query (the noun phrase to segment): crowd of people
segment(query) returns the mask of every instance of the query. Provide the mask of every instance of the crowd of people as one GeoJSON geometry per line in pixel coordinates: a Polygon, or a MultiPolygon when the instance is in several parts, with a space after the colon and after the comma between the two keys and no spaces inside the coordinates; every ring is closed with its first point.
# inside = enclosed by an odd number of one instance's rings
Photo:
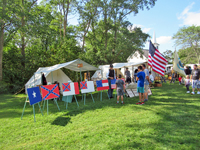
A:
{"type": "MultiPolygon", "coordinates": [[[[146,102],[144,101],[148,101],[148,92],[149,84],[151,84],[154,82],[154,78],[150,71],[147,69],[145,64],[140,65],[142,66],[138,66],[138,68],[134,71],[133,82],[137,83],[137,91],[139,94],[139,102],[135,104],[140,105],[142,105],[146,102]]],[[[172,67],[172,69],[170,75],[171,75],[170,82],[171,83],[175,83],[176,79],[178,79],[179,83],[180,86],[184,80],[184,82],[187,92],[185,93],[190,93],[189,87],[192,86],[192,90],[191,94],[195,94],[195,89],[197,89],[197,94],[200,94],[200,71],[197,67],[197,65],[194,65],[193,67],[193,71],[191,68],[187,67],[186,68],[184,71],[185,71],[186,77],[184,78],[180,75],[175,72],[172,67]]],[[[125,73],[126,78],[125,83],[121,78],[122,76],[120,75],[117,77],[118,79],[116,82],[117,100],[117,104],[119,104],[119,98],[121,98],[121,103],[124,104],[123,100],[123,96],[125,92],[124,84],[127,83],[127,84],[131,83],[131,76],[130,72],[127,67],[125,73]]],[[[107,72],[107,77],[109,82],[109,86],[110,88],[108,91],[110,98],[113,98],[112,93],[113,93],[113,89],[111,89],[111,79],[117,78],[115,77],[115,72],[112,65],[110,65],[110,68],[108,74],[107,72]]],[[[161,76],[160,79],[163,84],[163,82],[167,83],[166,82],[165,76],[161,76]]],[[[168,74],[165,70],[165,75],[168,74]]]]}
{"type": "MultiPolygon", "coordinates": [[[[145,64],[140,65],[142,66],[138,66],[138,68],[135,72],[134,77],[134,82],[137,82],[137,91],[139,94],[139,102],[135,104],[140,105],[144,104],[145,101],[148,101],[148,95],[149,83],[153,82],[154,80],[153,76],[151,74],[148,69],[147,69],[145,64]]],[[[123,96],[125,92],[125,88],[124,87],[125,82],[126,82],[127,84],[131,83],[131,76],[130,72],[127,67],[125,72],[126,78],[126,79],[124,83],[124,81],[120,78],[122,77],[119,73],[118,79],[116,82],[117,100],[117,104],[119,104],[119,99],[121,96],[121,103],[124,104],[123,100],[123,96]]],[[[106,77],[107,77],[109,85],[109,88],[108,93],[110,98],[113,98],[113,90],[111,87],[111,80],[116,78],[115,76],[115,72],[113,68],[113,65],[110,65],[110,68],[108,72],[106,77]]]]}

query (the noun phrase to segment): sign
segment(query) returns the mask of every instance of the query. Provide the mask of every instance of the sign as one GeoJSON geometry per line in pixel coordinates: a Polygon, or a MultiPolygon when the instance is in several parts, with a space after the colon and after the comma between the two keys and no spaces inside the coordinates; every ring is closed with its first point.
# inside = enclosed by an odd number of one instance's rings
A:
{"type": "Polygon", "coordinates": [[[94,85],[93,81],[86,81],[88,82],[84,81],[82,82],[80,82],[81,93],[90,93],[95,91],[94,86],[94,85]]]}
{"type": "Polygon", "coordinates": [[[111,89],[116,89],[116,79],[112,79],[111,82],[111,89]]]}
{"type": "Polygon", "coordinates": [[[131,89],[126,89],[126,91],[129,97],[134,97],[135,96],[131,89]]]}
{"type": "Polygon", "coordinates": [[[78,69],[79,68],[82,68],[83,66],[82,62],[81,64],[77,64],[78,69]]]}
{"type": "Polygon", "coordinates": [[[73,82],[75,83],[62,83],[62,86],[63,96],[75,95],[79,94],[79,89],[78,82],[73,82]]]}
{"type": "Polygon", "coordinates": [[[133,92],[135,96],[139,96],[139,92],[138,94],[137,89],[132,89],[133,92]]]}
{"type": "Polygon", "coordinates": [[[109,87],[108,80],[98,80],[96,81],[97,91],[100,91],[109,89],[109,87]]]}
{"type": "Polygon", "coordinates": [[[55,98],[59,98],[60,96],[58,85],[59,84],[53,84],[51,85],[47,85],[41,86],[42,96],[43,100],[46,100],[55,98]]]}
{"type": "Polygon", "coordinates": [[[30,105],[32,105],[41,101],[42,101],[42,100],[39,87],[34,87],[32,88],[28,88],[27,91],[30,103],[30,105]]]}

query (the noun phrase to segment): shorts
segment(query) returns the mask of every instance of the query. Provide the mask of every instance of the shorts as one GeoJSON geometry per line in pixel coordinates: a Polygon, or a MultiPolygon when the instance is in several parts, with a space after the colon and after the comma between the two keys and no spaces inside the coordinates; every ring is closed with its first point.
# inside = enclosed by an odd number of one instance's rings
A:
{"type": "Polygon", "coordinates": [[[137,92],[140,93],[144,93],[144,87],[137,87],[137,92]]]}
{"type": "Polygon", "coordinates": [[[149,85],[144,85],[144,93],[148,93],[149,85]]]}
{"type": "Polygon", "coordinates": [[[131,77],[127,77],[126,80],[127,83],[131,83],[131,77]]]}
{"type": "Polygon", "coordinates": [[[200,88],[200,81],[198,80],[192,80],[192,88],[200,88]]]}
{"type": "Polygon", "coordinates": [[[117,89],[117,96],[123,96],[124,94],[123,90],[121,89],[117,89]]]}

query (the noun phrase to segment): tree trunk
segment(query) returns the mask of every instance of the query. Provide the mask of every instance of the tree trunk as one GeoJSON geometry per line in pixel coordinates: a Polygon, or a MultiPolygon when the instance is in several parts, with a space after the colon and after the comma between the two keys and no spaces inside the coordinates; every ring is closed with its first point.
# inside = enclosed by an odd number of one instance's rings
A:
{"type": "Polygon", "coordinates": [[[3,20],[1,20],[2,26],[1,24],[0,37],[0,81],[4,80],[3,79],[3,70],[2,66],[3,60],[3,48],[4,38],[3,40],[4,32],[4,24],[3,20]]]}
{"type": "Polygon", "coordinates": [[[61,15],[60,24],[60,41],[62,38],[62,17],[61,15]]]}
{"type": "Polygon", "coordinates": [[[66,36],[66,32],[67,22],[69,11],[70,1],[68,0],[67,3],[67,7],[65,11],[65,1],[63,1],[63,7],[64,21],[64,34],[63,32],[64,38],[66,36]]]}
{"type": "MultiPolygon", "coordinates": [[[[21,63],[24,68],[25,68],[25,42],[24,31],[22,31],[22,32],[21,35],[21,43],[22,41],[21,50],[22,59],[21,63]]],[[[22,8],[23,6],[22,11],[22,19],[21,17],[22,30],[24,30],[23,29],[25,25],[25,21],[24,18],[25,20],[24,9],[24,0],[22,0],[22,8]]]]}
{"type": "MultiPolygon", "coordinates": [[[[0,21],[1,25],[0,30],[0,81],[4,80],[3,79],[3,64],[2,66],[3,62],[3,51],[4,37],[4,26],[5,24],[3,18],[1,18],[0,21]]],[[[4,15],[6,4],[6,0],[3,0],[3,11],[2,11],[4,15]]]]}
{"type": "MultiPolygon", "coordinates": [[[[107,14],[104,15],[105,31],[105,51],[107,48],[107,31],[108,33],[107,24],[107,14]]],[[[105,13],[106,13],[106,12],[105,11],[105,13]]]]}

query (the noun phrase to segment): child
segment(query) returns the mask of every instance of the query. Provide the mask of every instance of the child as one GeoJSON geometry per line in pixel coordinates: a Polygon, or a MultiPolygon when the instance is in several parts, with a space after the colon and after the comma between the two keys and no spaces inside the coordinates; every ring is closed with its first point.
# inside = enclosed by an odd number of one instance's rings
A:
{"type": "Polygon", "coordinates": [[[116,81],[116,85],[117,97],[117,104],[119,104],[119,98],[121,95],[121,104],[124,104],[123,99],[123,95],[125,91],[124,86],[125,83],[124,82],[121,78],[122,77],[120,73],[119,75],[119,79],[116,81]]]}
{"type": "Polygon", "coordinates": [[[189,88],[190,84],[190,80],[189,75],[187,75],[185,80],[185,84],[187,91],[186,93],[190,93],[189,88]]]}
{"type": "Polygon", "coordinates": [[[179,85],[181,85],[182,78],[179,74],[179,79],[178,77],[179,81],[179,85]]]}
{"type": "Polygon", "coordinates": [[[149,85],[152,89],[153,87],[154,78],[153,75],[151,74],[151,70],[149,73],[149,78],[150,80],[149,85]]]}
{"type": "Polygon", "coordinates": [[[140,104],[140,105],[144,104],[144,86],[145,74],[142,70],[142,66],[138,66],[137,80],[136,78],[137,82],[138,80],[137,85],[137,91],[139,94],[139,99],[141,101],[135,104],[140,104]]]}
{"type": "Polygon", "coordinates": [[[148,73],[150,74],[149,79],[150,77],[150,82],[153,83],[154,82],[154,78],[152,74],[151,75],[151,71],[148,73]]]}

